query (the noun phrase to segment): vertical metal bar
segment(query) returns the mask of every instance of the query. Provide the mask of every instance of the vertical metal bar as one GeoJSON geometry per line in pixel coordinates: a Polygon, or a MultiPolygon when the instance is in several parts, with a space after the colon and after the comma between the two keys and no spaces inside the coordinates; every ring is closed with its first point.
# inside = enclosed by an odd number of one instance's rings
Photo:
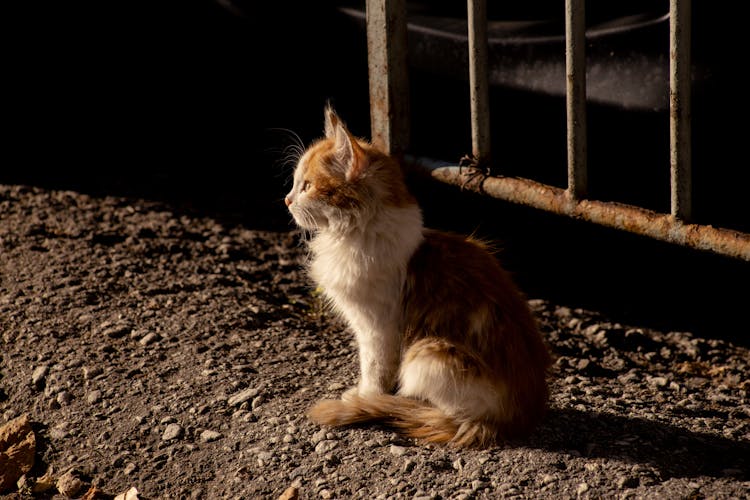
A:
{"type": "Polygon", "coordinates": [[[690,0],[670,0],[670,146],[671,202],[671,215],[677,218],[688,221],[691,217],[692,207],[691,192],[692,188],[691,143],[691,6],[690,0]]]}
{"type": "Polygon", "coordinates": [[[585,12],[585,0],[565,0],[566,67],[567,143],[568,181],[568,194],[576,199],[586,197],[588,188],[587,157],[586,91],[585,12]]]}
{"type": "Polygon", "coordinates": [[[469,74],[470,84],[472,150],[475,159],[488,158],[490,153],[489,91],[488,66],[487,12],[486,5],[486,0],[467,0],[468,22],[469,74]]]}
{"type": "Polygon", "coordinates": [[[408,147],[410,126],[409,118],[408,80],[406,38],[407,40],[406,13],[406,0],[366,0],[366,13],[371,126],[372,142],[390,154],[401,154],[408,147]]]}

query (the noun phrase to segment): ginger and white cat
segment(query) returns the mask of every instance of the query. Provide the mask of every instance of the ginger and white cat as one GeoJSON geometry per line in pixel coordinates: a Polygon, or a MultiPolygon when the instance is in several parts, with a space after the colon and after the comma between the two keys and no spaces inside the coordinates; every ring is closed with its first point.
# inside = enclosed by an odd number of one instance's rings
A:
{"type": "Polygon", "coordinates": [[[368,142],[354,137],[330,107],[325,109],[325,136],[307,148],[294,170],[294,184],[285,201],[297,225],[311,234],[309,271],[334,310],[344,318],[355,335],[359,351],[360,377],[358,384],[344,393],[340,400],[323,400],[310,409],[309,416],[322,425],[339,426],[379,420],[413,437],[432,442],[443,442],[461,446],[484,446],[528,433],[542,419],[548,400],[547,376],[551,360],[525,299],[485,245],[473,239],[423,228],[421,209],[408,190],[399,164],[368,142]]]}

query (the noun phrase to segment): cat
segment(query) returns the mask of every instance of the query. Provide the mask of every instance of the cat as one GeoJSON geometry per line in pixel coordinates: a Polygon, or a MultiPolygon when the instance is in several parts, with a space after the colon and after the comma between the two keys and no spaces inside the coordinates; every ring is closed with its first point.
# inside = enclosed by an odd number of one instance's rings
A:
{"type": "Polygon", "coordinates": [[[334,311],[343,317],[354,334],[358,348],[360,377],[357,385],[344,392],[340,400],[321,400],[307,413],[312,420],[325,426],[343,426],[378,421],[422,442],[445,443],[461,447],[483,447],[527,435],[541,421],[548,405],[548,378],[551,358],[526,300],[487,245],[470,237],[424,228],[421,209],[408,188],[399,162],[365,140],[354,137],[329,104],[324,110],[324,136],[305,149],[294,169],[292,188],[284,200],[297,226],[309,234],[309,273],[334,311]]]}

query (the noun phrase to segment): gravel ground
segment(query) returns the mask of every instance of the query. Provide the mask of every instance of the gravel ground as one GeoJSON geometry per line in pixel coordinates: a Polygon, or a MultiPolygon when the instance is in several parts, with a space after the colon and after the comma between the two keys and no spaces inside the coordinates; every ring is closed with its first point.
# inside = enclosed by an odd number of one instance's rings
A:
{"type": "MultiPolygon", "coordinates": [[[[371,498],[747,498],[750,494],[750,354],[744,346],[683,332],[659,331],[636,324],[619,324],[594,311],[565,307],[535,297],[530,301],[555,358],[550,414],[530,439],[484,450],[466,451],[419,445],[380,427],[322,430],[306,419],[305,410],[320,397],[335,397],[356,378],[356,349],[341,322],[327,314],[300,269],[305,254],[296,232],[271,232],[183,210],[163,202],[11,185],[0,186],[0,424],[27,413],[36,436],[35,463],[21,492],[14,486],[0,497],[22,498],[36,479],[50,470],[54,479],[70,471],[82,481],[76,498],[95,485],[103,499],[137,487],[141,498],[371,498]]],[[[35,497],[63,497],[54,488],[35,497]]]]}

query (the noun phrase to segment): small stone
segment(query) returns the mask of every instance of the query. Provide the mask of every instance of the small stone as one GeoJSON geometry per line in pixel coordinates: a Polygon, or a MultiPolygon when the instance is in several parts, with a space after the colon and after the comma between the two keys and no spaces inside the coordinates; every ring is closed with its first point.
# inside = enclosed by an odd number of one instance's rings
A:
{"type": "Polygon", "coordinates": [[[49,372],[49,365],[42,365],[37,367],[33,370],[31,379],[32,383],[35,387],[40,388],[44,385],[46,376],[49,372]]]}
{"type": "Polygon", "coordinates": [[[128,323],[120,323],[112,325],[108,323],[102,323],[102,335],[112,338],[120,338],[130,333],[132,326],[128,323]]]}
{"type": "Polygon", "coordinates": [[[414,469],[415,465],[416,467],[416,463],[414,460],[408,459],[406,460],[405,460],[403,465],[402,468],[402,473],[407,473],[414,469]]]}
{"type": "Polygon", "coordinates": [[[77,493],[82,489],[83,483],[77,474],[75,470],[70,470],[59,477],[56,483],[56,487],[59,493],[69,498],[75,497],[77,493]]]}
{"type": "Polygon", "coordinates": [[[315,447],[315,452],[321,455],[326,453],[334,449],[338,445],[338,441],[334,440],[328,440],[328,439],[319,442],[315,447]]]}
{"type": "Polygon", "coordinates": [[[67,429],[68,425],[67,422],[60,422],[54,426],[49,429],[49,436],[51,439],[58,440],[64,439],[68,437],[69,433],[67,429]]]}
{"type": "Polygon", "coordinates": [[[125,492],[118,494],[120,495],[115,496],[114,500],[139,500],[139,492],[136,487],[132,487],[125,492]]]}
{"type": "Polygon", "coordinates": [[[320,429],[319,431],[315,432],[312,436],[310,440],[311,444],[316,445],[323,440],[326,439],[326,433],[327,433],[326,429],[320,429]]]}
{"type": "Polygon", "coordinates": [[[55,485],[54,475],[52,467],[49,467],[43,476],[37,478],[35,482],[31,486],[31,491],[33,494],[37,494],[46,492],[53,488],[55,485]]]}
{"type": "Polygon", "coordinates": [[[258,408],[265,400],[263,396],[262,395],[256,397],[252,400],[251,407],[254,410],[258,408]]]}
{"type": "Polygon", "coordinates": [[[211,430],[204,430],[200,435],[200,440],[203,442],[212,442],[217,440],[221,438],[222,434],[219,432],[211,430]]]}
{"type": "Polygon", "coordinates": [[[94,390],[90,392],[89,392],[86,399],[89,404],[94,404],[99,402],[102,398],[102,392],[99,390],[94,390]]]}
{"type": "Polygon", "coordinates": [[[73,396],[67,391],[63,390],[57,394],[56,400],[61,406],[69,404],[73,399],[73,396]]]}
{"type": "Polygon", "coordinates": [[[132,462],[128,462],[123,470],[124,475],[129,475],[131,474],[137,470],[137,466],[136,464],[132,462]]]}
{"type": "Polygon", "coordinates": [[[390,453],[395,456],[399,457],[405,455],[407,452],[407,448],[403,446],[394,445],[390,445],[390,453]]]}
{"type": "Polygon", "coordinates": [[[82,372],[83,372],[83,376],[85,380],[90,380],[103,373],[103,369],[97,365],[93,367],[83,367],[82,372]]]}
{"type": "Polygon", "coordinates": [[[278,500],[297,500],[299,497],[299,489],[294,486],[289,486],[278,498],[278,500]]]}
{"type": "Polygon", "coordinates": [[[666,387],[668,383],[668,380],[664,377],[659,376],[657,377],[648,377],[647,380],[650,385],[661,388],[666,387]]]}
{"type": "Polygon", "coordinates": [[[477,491],[486,487],[487,487],[487,482],[483,481],[479,479],[476,479],[471,482],[471,486],[472,490],[476,492],[477,491]]]}
{"type": "Polygon", "coordinates": [[[332,493],[330,490],[326,489],[322,489],[319,493],[320,497],[324,499],[328,499],[332,498],[332,493]]]}
{"type": "Polygon", "coordinates": [[[184,430],[179,424],[175,423],[170,423],[166,428],[162,436],[162,441],[167,441],[180,438],[183,436],[184,430]]]}
{"type": "Polygon", "coordinates": [[[542,477],[541,481],[543,485],[546,485],[556,481],[556,477],[554,475],[550,474],[546,474],[542,477]]]}
{"type": "Polygon", "coordinates": [[[576,490],[577,495],[580,496],[587,492],[589,490],[589,486],[586,482],[579,484],[576,490]]]}
{"type": "Polygon", "coordinates": [[[458,471],[462,471],[465,465],[465,460],[461,457],[460,457],[455,460],[452,464],[453,469],[457,470],[458,471]]]}
{"type": "Polygon", "coordinates": [[[617,478],[616,484],[618,489],[633,488],[637,487],[639,484],[639,478],[634,476],[621,476],[617,478]]]}
{"type": "Polygon", "coordinates": [[[228,398],[227,403],[231,406],[236,406],[241,404],[253,398],[259,394],[259,389],[253,388],[249,388],[239,392],[228,398]]]}
{"type": "Polygon", "coordinates": [[[158,334],[154,332],[150,332],[144,336],[138,341],[140,345],[145,346],[149,345],[159,340],[159,336],[158,334]]]}
{"type": "Polygon", "coordinates": [[[295,440],[294,436],[290,434],[285,434],[282,439],[283,442],[286,443],[293,443],[295,440]]]}
{"type": "Polygon", "coordinates": [[[260,451],[262,452],[258,452],[256,457],[257,459],[258,465],[262,467],[269,463],[270,463],[274,456],[273,452],[269,451],[260,451]]]}

